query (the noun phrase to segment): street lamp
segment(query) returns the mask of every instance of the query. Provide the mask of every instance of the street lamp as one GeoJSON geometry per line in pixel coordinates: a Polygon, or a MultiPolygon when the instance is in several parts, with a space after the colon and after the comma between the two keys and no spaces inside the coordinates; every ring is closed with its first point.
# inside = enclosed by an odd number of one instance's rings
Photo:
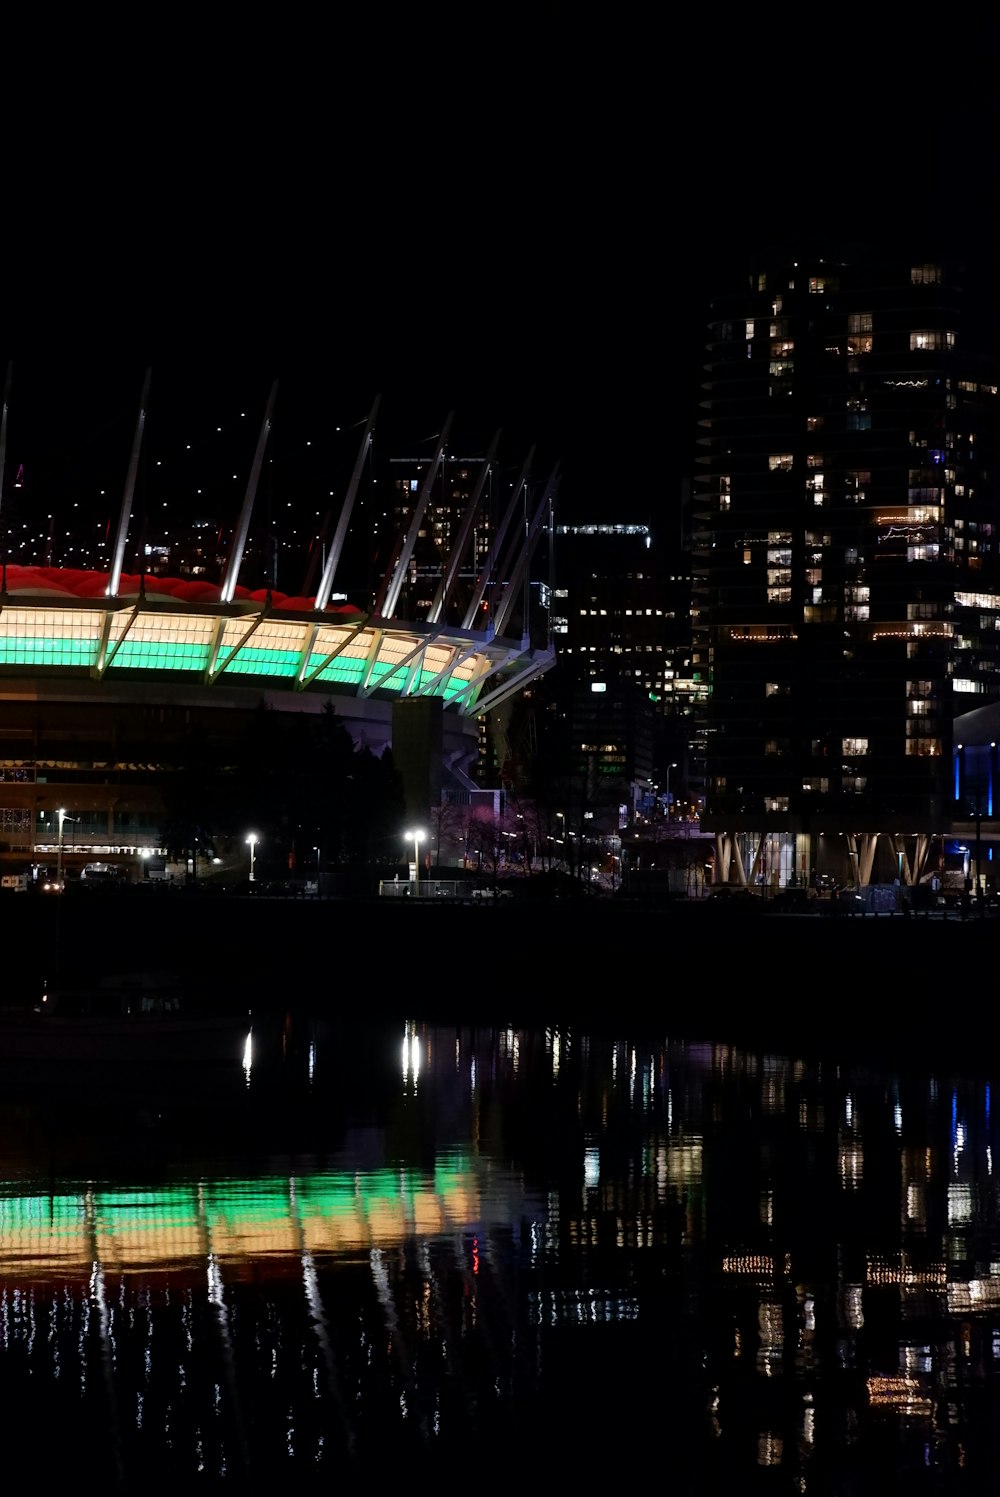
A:
{"type": "Polygon", "coordinates": [[[255,880],[255,849],[259,838],[257,834],[252,833],[247,836],[246,841],[250,848],[250,863],[249,880],[252,884],[255,880]]]}
{"type": "Polygon", "coordinates": [[[412,880],[416,883],[419,878],[419,842],[425,838],[425,832],[421,829],[405,830],[404,835],[408,840],[412,838],[414,851],[412,880]]]}
{"type": "Polygon", "coordinates": [[[57,810],[58,822],[57,867],[57,880],[61,887],[62,873],[63,849],[63,831],[64,823],[67,813],[63,807],[57,810]]]}
{"type": "Polygon", "coordinates": [[[666,767],[666,785],[665,789],[666,811],[667,820],[670,821],[671,817],[670,775],[671,770],[677,767],[677,762],[671,762],[666,767]]]}

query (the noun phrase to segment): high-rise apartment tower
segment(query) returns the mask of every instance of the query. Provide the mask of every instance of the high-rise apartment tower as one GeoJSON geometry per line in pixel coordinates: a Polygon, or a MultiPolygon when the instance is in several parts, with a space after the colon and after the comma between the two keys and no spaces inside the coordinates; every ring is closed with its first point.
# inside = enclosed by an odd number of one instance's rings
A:
{"type": "Polygon", "coordinates": [[[777,264],[753,274],[741,292],[717,297],[711,308],[693,505],[695,674],[705,683],[706,829],[716,832],[716,879],[776,884],[805,881],[820,864],[863,885],[897,871],[907,883],[921,879],[955,801],[954,718],[1000,697],[1000,496],[997,457],[1000,396],[989,354],[989,325],[979,314],[962,268],[942,260],[865,258],[777,264]]]}

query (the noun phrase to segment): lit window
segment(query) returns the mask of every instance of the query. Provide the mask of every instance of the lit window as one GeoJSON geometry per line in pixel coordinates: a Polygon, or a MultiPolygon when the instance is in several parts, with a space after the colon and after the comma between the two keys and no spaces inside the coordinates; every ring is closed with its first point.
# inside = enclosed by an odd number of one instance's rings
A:
{"type": "Polygon", "coordinates": [[[948,330],[916,330],[910,332],[910,351],[940,351],[955,348],[955,332],[948,330]]]}
{"type": "Polygon", "coordinates": [[[793,464],[793,454],[787,453],[771,454],[768,460],[769,470],[774,471],[791,471],[793,464]]]}
{"type": "Polygon", "coordinates": [[[941,604],[929,601],[924,601],[907,604],[907,620],[931,620],[940,618],[943,610],[941,604]]]}
{"type": "Polygon", "coordinates": [[[842,751],[844,755],[852,757],[867,755],[869,751],[869,741],[867,737],[844,737],[842,741],[842,751]]]}
{"type": "Polygon", "coordinates": [[[942,280],[942,268],[938,265],[932,264],[916,265],[911,268],[911,284],[915,285],[934,284],[940,284],[942,280]]]}

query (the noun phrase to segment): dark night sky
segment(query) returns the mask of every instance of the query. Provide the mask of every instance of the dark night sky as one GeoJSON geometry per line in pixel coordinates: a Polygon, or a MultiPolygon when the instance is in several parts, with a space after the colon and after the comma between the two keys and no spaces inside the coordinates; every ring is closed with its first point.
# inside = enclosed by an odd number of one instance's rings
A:
{"type": "Polygon", "coordinates": [[[404,22],[393,12],[371,12],[367,35],[301,31],[294,21],[243,39],[150,33],[112,62],[111,35],[80,37],[96,70],[74,69],[69,46],[60,70],[24,79],[9,110],[19,128],[7,165],[6,316],[0,324],[0,359],[13,365],[6,476],[23,460],[38,497],[72,491],[87,503],[101,481],[121,490],[145,367],[152,367],[148,446],[172,450],[245,412],[255,433],[273,378],[279,381],[274,440],[289,473],[308,431],[361,419],[381,391],[384,444],[407,454],[455,410],[454,446],[479,451],[502,426],[502,457],[516,469],[532,442],[542,471],[561,460],[560,513],[649,517],[673,503],[689,463],[700,341],[712,288],[768,245],[834,236],[878,241],[928,217],[949,220],[949,237],[963,253],[997,248],[996,109],[986,88],[940,84],[937,53],[875,57],[872,43],[814,53],[730,32],[724,57],[709,18],[666,40],[638,13],[614,30],[565,9],[513,10],[502,21],[439,11],[404,22]]]}

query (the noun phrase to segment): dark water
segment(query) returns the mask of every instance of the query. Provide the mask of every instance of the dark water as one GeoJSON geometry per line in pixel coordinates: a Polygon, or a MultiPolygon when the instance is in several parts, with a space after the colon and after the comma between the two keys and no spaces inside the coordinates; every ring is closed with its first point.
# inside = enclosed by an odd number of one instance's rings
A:
{"type": "Polygon", "coordinates": [[[890,1068],[586,1029],[433,1026],[419,1020],[343,1024],[275,1014],[259,1024],[251,1057],[170,1074],[28,1076],[2,1068],[2,1194],[0,1198],[0,1400],[11,1445],[29,1452],[33,1479],[68,1476],[101,1487],[172,1483],[233,1486],[275,1477],[293,1491],[397,1477],[460,1482],[471,1490],[547,1490],[562,1482],[681,1493],[855,1493],[995,1491],[1000,1447],[1000,1204],[993,1166],[1000,1145],[988,1072],[890,1068]]]}

